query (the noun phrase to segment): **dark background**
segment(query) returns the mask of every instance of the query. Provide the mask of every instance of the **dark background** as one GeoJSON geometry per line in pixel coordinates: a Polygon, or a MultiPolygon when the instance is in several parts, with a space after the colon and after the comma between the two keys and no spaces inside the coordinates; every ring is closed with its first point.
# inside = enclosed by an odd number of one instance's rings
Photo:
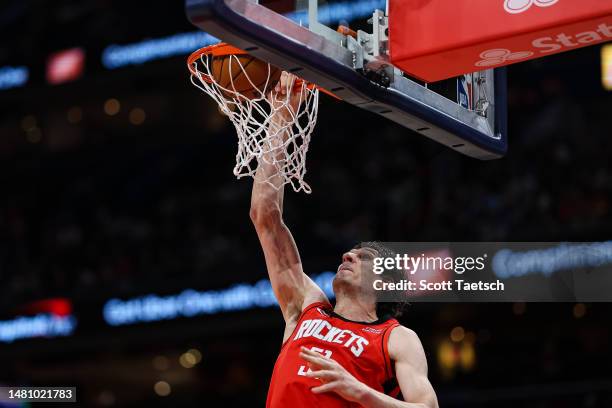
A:
{"type": "MultiPolygon", "coordinates": [[[[68,338],[24,340],[0,345],[0,383],[16,385],[77,385],[80,406],[262,406],[282,333],[282,317],[275,308],[111,329],[102,320],[100,308],[111,297],[125,298],[149,293],[174,294],[188,287],[207,290],[266,278],[263,257],[248,215],[250,180],[235,181],[231,174],[237,141],[231,124],[217,113],[215,104],[190,84],[183,56],[112,70],[104,69],[99,58],[104,47],[195,30],[186,20],[181,1],[72,1],[12,0],[0,5],[0,65],[28,65],[32,77],[24,88],[0,91],[0,318],[10,319],[28,302],[53,297],[70,298],[80,321],[76,334],[68,338]],[[51,86],[43,79],[47,55],[75,45],[86,49],[86,74],[74,82],[51,86]],[[189,369],[179,365],[179,356],[191,347],[202,351],[202,362],[189,369]],[[153,392],[156,381],[168,381],[173,392],[164,398],[153,392]],[[106,115],[103,105],[112,97],[121,103],[117,115],[106,115]],[[145,110],[145,121],[135,125],[129,118],[135,108],[145,110]]],[[[307,274],[336,269],[342,253],[359,241],[593,241],[610,239],[612,174],[610,167],[612,96],[600,84],[600,45],[509,67],[509,154],[503,159],[485,162],[467,158],[370,113],[323,97],[308,159],[310,195],[286,193],[285,216],[299,246],[307,274]]],[[[419,333],[428,356],[431,379],[443,407],[612,407],[610,304],[426,304],[412,303],[401,322],[419,333]],[[466,335],[452,340],[449,333],[460,326],[466,335]]]]}

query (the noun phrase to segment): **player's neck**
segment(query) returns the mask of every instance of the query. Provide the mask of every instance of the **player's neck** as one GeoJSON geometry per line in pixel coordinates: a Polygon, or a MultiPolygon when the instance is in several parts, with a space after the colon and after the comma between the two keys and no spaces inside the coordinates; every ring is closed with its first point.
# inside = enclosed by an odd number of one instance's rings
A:
{"type": "Polygon", "coordinates": [[[358,322],[373,322],[377,320],[376,310],[370,303],[366,304],[344,296],[336,298],[336,304],[334,308],[334,312],[346,319],[358,322]]]}

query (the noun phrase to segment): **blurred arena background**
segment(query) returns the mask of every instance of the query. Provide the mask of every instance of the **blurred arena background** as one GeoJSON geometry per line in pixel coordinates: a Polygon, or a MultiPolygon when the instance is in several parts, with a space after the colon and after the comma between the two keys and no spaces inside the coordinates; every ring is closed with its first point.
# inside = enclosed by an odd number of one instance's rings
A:
{"type": "MultiPolygon", "coordinates": [[[[248,215],[251,181],[232,178],[236,133],[211,101],[190,84],[184,58],[204,39],[185,19],[182,1],[57,0],[5,0],[0,7],[0,188],[0,383],[6,385],[75,385],[78,389],[79,406],[100,407],[172,406],[176,407],[263,406],[271,373],[282,336],[282,317],[266,296],[251,300],[249,289],[267,276],[259,244],[248,215]],[[192,313],[168,313],[181,296],[228,296],[225,306],[202,304],[192,313]],[[149,317],[136,316],[126,302],[120,311],[110,299],[142,299],[151,294],[149,317]],[[227,290],[244,282],[245,292],[227,290]],[[50,323],[45,316],[61,316],[50,323]]],[[[307,274],[319,274],[336,270],[341,254],[359,240],[412,241],[596,241],[609,239],[612,228],[612,121],[612,95],[602,84],[601,45],[509,67],[509,154],[503,159],[487,162],[469,159],[367,112],[324,97],[308,160],[312,196],[287,193],[285,215],[299,245],[307,274]]],[[[428,356],[431,380],[444,407],[612,407],[610,304],[412,304],[401,322],[420,334],[428,356]]]]}

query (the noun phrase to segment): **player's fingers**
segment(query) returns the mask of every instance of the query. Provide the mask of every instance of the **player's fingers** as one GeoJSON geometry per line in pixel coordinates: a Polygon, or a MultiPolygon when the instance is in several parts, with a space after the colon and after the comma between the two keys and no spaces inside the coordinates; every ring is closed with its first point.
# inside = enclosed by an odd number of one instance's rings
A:
{"type": "Polygon", "coordinates": [[[282,71],[280,77],[275,86],[274,90],[278,93],[285,93],[283,92],[286,86],[287,79],[287,75],[286,71],[282,71]]]}
{"type": "Polygon", "coordinates": [[[296,77],[293,82],[292,87],[292,94],[296,97],[302,98],[302,96],[300,95],[302,92],[302,84],[300,79],[296,77]]]}
{"type": "Polygon", "coordinates": [[[332,382],[326,383],[319,386],[313,387],[311,390],[313,393],[318,394],[333,391],[335,390],[338,384],[337,380],[332,382]]]}
{"type": "Polygon", "coordinates": [[[299,356],[310,363],[322,368],[330,368],[333,366],[332,365],[328,359],[321,357],[306,354],[302,352],[299,356]]]}
{"type": "Polygon", "coordinates": [[[290,73],[287,73],[287,89],[292,92],[293,92],[294,85],[297,77],[294,75],[290,73]]]}
{"type": "Polygon", "coordinates": [[[286,89],[287,91],[288,85],[290,80],[289,75],[286,71],[283,71],[281,74],[280,80],[281,90],[280,89],[281,94],[286,94],[286,89]]]}
{"type": "Polygon", "coordinates": [[[314,371],[310,371],[305,374],[307,377],[316,378],[316,379],[325,380],[325,382],[329,382],[333,380],[337,379],[338,376],[336,372],[329,370],[312,370],[314,371]]]}
{"type": "Polygon", "coordinates": [[[324,357],[323,354],[322,354],[318,352],[302,346],[301,348],[300,346],[301,351],[307,354],[320,357],[324,357]]]}
{"type": "Polygon", "coordinates": [[[300,357],[309,362],[315,364],[319,365],[317,364],[323,363],[322,358],[309,354],[306,353],[302,351],[300,354],[300,357]]]}
{"type": "Polygon", "coordinates": [[[320,353],[309,349],[304,347],[301,347],[301,351],[306,354],[323,359],[328,362],[332,361],[334,361],[330,359],[325,357],[324,355],[320,353]]]}
{"type": "Polygon", "coordinates": [[[283,94],[290,93],[294,93],[294,88],[295,82],[297,78],[296,76],[286,71],[281,72],[281,77],[279,81],[279,82],[281,86],[281,93],[283,94]]]}

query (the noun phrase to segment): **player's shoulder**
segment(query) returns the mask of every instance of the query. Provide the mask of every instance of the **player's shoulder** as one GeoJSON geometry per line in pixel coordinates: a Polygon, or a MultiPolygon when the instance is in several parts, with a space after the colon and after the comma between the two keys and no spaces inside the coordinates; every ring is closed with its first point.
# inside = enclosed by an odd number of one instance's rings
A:
{"type": "Polygon", "coordinates": [[[415,331],[400,324],[394,327],[391,332],[390,339],[388,340],[395,342],[399,342],[403,344],[421,344],[420,339],[415,331]]]}
{"type": "Polygon", "coordinates": [[[404,358],[417,359],[424,358],[424,350],[420,339],[415,331],[404,326],[398,325],[392,329],[388,342],[388,346],[390,357],[394,360],[402,359],[404,358]]]}

